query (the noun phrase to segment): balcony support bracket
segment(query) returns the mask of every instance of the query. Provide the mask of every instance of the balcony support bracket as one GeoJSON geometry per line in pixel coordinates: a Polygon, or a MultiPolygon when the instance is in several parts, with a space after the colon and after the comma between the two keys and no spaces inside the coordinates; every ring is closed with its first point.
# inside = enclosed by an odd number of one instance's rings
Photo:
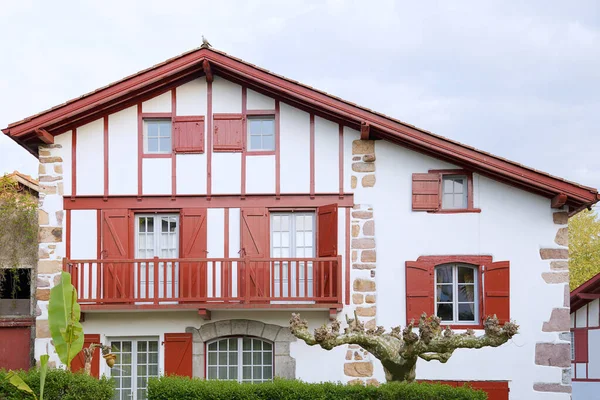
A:
{"type": "Polygon", "coordinates": [[[329,311],[329,318],[332,322],[333,321],[337,319],[338,309],[336,308],[330,308],[329,311]]]}
{"type": "Polygon", "coordinates": [[[205,321],[211,320],[211,311],[207,309],[201,308],[199,309],[198,310],[198,314],[203,320],[207,320],[205,321]]]}

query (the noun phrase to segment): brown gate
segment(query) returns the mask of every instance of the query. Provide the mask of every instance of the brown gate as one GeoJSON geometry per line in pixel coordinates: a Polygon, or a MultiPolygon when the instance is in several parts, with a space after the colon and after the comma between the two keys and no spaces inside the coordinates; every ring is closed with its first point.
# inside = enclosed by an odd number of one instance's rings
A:
{"type": "Polygon", "coordinates": [[[16,370],[21,369],[28,370],[31,366],[31,326],[20,326],[12,327],[0,326],[0,369],[9,369],[16,370]]]}

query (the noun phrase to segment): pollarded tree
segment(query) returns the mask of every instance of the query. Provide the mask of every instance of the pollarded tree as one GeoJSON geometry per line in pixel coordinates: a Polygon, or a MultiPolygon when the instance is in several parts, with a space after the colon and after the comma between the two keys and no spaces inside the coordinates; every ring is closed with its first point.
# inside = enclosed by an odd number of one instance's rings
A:
{"type": "Polygon", "coordinates": [[[387,381],[414,381],[417,359],[421,358],[427,361],[437,360],[443,363],[447,362],[455,350],[461,348],[477,349],[484,347],[498,347],[518,333],[519,326],[512,322],[507,322],[501,327],[496,316],[486,318],[484,324],[485,334],[477,337],[471,329],[463,333],[455,333],[448,327],[443,329],[437,316],[422,315],[418,325],[418,333],[414,332],[414,320],[403,330],[399,327],[394,327],[388,334],[381,325],[375,329],[366,329],[363,323],[359,321],[356,315],[354,319],[350,319],[346,316],[348,326],[344,330],[344,334],[340,333],[341,324],[337,320],[328,325],[315,329],[314,334],[310,332],[306,321],[301,319],[299,314],[292,314],[290,325],[291,332],[297,337],[309,345],[320,345],[323,349],[330,350],[338,346],[349,344],[359,345],[381,361],[384,369],[387,381]]]}

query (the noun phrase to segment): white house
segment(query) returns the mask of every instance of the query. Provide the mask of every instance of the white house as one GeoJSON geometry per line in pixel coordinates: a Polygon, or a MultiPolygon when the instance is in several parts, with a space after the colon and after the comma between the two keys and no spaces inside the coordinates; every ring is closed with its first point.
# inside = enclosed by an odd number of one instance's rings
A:
{"type": "MultiPolygon", "coordinates": [[[[257,382],[278,376],[313,381],[385,381],[380,362],[357,348],[338,348],[328,352],[296,340],[287,329],[291,312],[300,312],[314,327],[356,311],[369,327],[403,325],[423,312],[436,314],[456,329],[472,328],[482,334],[482,318],[492,314],[519,322],[520,334],[500,348],[456,351],[447,364],[419,361],[417,379],[468,382],[486,389],[496,399],[554,399],[568,399],[571,391],[570,368],[567,218],[598,201],[597,190],[558,178],[436,135],[275,74],[211,48],[199,48],[7,127],[2,131],[40,158],[40,213],[46,223],[40,226],[40,255],[37,280],[52,286],[59,271],[71,271],[82,305],[86,342],[110,343],[118,354],[117,368],[110,370],[96,359],[93,373],[115,375],[119,399],[143,399],[147,377],[168,373],[257,382]]],[[[47,323],[47,288],[38,289],[36,356],[53,351],[47,323]]]]}
{"type": "Polygon", "coordinates": [[[600,274],[598,274],[571,292],[570,298],[571,314],[571,347],[573,400],[593,399],[599,396],[600,388],[600,290],[600,274]]]}

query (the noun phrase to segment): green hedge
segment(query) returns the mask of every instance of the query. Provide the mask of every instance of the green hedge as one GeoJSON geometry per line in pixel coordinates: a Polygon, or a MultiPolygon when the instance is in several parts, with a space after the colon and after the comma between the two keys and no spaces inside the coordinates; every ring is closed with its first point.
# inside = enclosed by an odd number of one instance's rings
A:
{"type": "Polygon", "coordinates": [[[149,380],[148,395],[148,400],[328,400],[332,399],[341,400],[481,400],[487,399],[487,393],[462,387],[458,388],[439,384],[411,383],[396,383],[384,384],[378,387],[329,383],[313,384],[290,380],[279,380],[258,384],[241,384],[231,381],[209,381],[172,376],[149,380]]]}
{"type": "MultiPolygon", "coordinates": [[[[44,400],[109,400],[113,398],[114,388],[113,381],[104,377],[99,380],[81,373],[73,373],[58,369],[49,369],[46,378],[44,394],[44,400]]],[[[0,399],[5,400],[31,400],[32,396],[17,389],[6,380],[7,371],[0,369],[0,399]]],[[[32,389],[39,396],[39,371],[34,368],[27,372],[23,371],[18,373],[22,378],[32,389]]]]}

